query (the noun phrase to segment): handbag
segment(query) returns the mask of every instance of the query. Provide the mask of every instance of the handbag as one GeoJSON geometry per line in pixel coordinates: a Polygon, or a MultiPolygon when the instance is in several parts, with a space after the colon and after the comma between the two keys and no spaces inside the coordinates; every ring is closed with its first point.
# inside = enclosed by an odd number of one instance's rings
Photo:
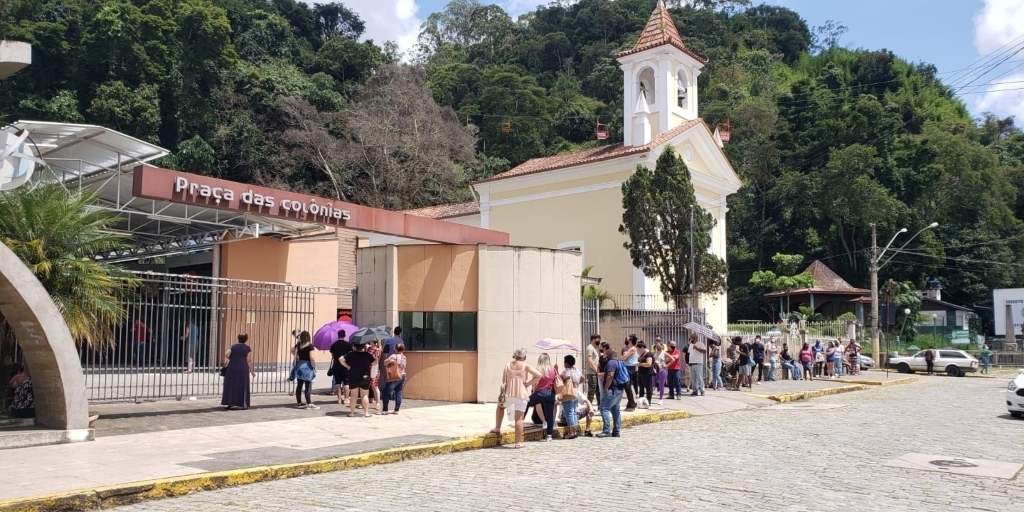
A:
{"type": "Polygon", "coordinates": [[[222,377],[226,377],[227,371],[227,366],[226,364],[222,366],[219,371],[219,375],[222,377]]]}
{"type": "Polygon", "coordinates": [[[388,383],[400,381],[403,377],[401,373],[401,366],[397,363],[397,359],[388,358],[385,363],[386,376],[386,380],[388,383]]]}
{"type": "Polygon", "coordinates": [[[564,385],[561,377],[558,375],[557,370],[553,370],[555,371],[555,375],[553,379],[552,385],[552,389],[554,396],[558,397],[563,393],[564,385]]]}
{"type": "Polygon", "coordinates": [[[505,381],[507,373],[509,368],[509,364],[507,364],[505,369],[503,373],[502,382],[497,402],[504,405],[506,396],[506,385],[505,381]]]}
{"type": "MultiPolygon", "coordinates": [[[[565,380],[561,390],[557,394],[557,399],[560,401],[569,401],[577,399],[577,388],[575,383],[572,378],[570,378],[565,380]]],[[[561,380],[560,378],[556,380],[561,380]]]]}

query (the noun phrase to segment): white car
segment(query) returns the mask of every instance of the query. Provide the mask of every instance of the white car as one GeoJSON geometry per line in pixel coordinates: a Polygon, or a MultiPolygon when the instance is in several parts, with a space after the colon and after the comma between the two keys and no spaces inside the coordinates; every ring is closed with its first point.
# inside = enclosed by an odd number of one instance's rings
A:
{"type": "MultiPolygon", "coordinates": [[[[943,372],[950,376],[962,376],[966,373],[978,371],[979,361],[965,351],[952,349],[931,349],[935,352],[934,371],[943,372]]],[[[889,367],[897,369],[901,373],[910,373],[927,370],[927,364],[925,360],[927,350],[922,350],[911,356],[905,356],[893,357],[889,359],[889,367]]]]}
{"type": "Polygon", "coordinates": [[[1006,401],[1008,410],[1011,416],[1019,418],[1024,416],[1024,369],[1020,369],[1015,379],[1011,380],[1007,387],[1006,396],[1006,401]]]}

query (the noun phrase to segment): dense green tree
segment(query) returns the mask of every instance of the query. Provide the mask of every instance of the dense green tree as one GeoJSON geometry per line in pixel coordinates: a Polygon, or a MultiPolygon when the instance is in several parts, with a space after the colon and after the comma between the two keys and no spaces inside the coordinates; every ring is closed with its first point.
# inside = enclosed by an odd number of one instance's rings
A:
{"type": "Polygon", "coordinates": [[[668,148],[658,157],[654,171],[641,166],[622,184],[623,218],[618,230],[629,238],[624,247],[629,250],[634,267],[641,269],[645,276],[658,280],[664,297],[693,297],[694,293],[718,293],[725,290],[727,269],[724,261],[708,251],[711,244],[711,232],[716,223],[714,217],[697,203],[689,169],[672,148],[668,148]],[[691,272],[691,264],[696,273],[691,272]]]}

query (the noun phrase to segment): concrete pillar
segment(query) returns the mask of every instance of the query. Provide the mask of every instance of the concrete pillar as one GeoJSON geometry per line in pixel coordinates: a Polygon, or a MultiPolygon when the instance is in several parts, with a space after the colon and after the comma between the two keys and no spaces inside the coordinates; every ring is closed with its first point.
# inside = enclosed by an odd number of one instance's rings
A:
{"type": "Polygon", "coordinates": [[[13,329],[30,370],[36,402],[37,424],[49,428],[73,431],[69,441],[88,439],[88,408],[85,379],[74,341],[60,313],[47,292],[31,272],[7,246],[0,242],[0,311],[13,329]]]}

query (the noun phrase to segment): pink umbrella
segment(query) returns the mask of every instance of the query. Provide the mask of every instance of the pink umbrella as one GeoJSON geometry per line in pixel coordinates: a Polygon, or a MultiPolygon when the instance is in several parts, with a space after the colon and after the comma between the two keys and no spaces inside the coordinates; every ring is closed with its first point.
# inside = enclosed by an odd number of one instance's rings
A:
{"type": "Polygon", "coordinates": [[[544,350],[571,350],[578,351],[580,350],[580,346],[563,339],[548,337],[534,344],[534,347],[540,348],[544,350]]]}
{"type": "Polygon", "coordinates": [[[321,350],[329,350],[332,344],[338,340],[338,331],[344,331],[346,335],[346,339],[353,333],[358,330],[358,327],[348,322],[336,321],[327,324],[320,328],[313,337],[313,344],[316,349],[321,350]]]}

